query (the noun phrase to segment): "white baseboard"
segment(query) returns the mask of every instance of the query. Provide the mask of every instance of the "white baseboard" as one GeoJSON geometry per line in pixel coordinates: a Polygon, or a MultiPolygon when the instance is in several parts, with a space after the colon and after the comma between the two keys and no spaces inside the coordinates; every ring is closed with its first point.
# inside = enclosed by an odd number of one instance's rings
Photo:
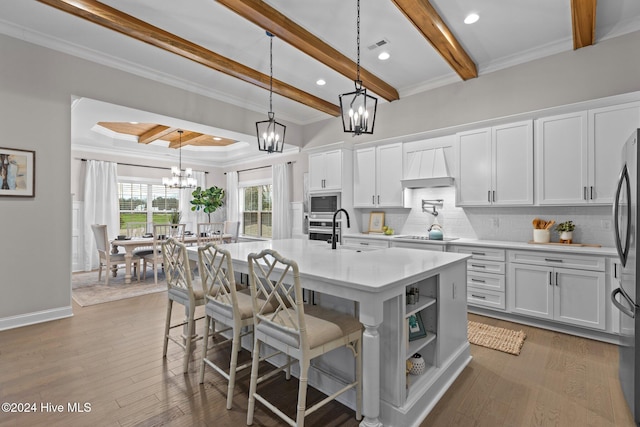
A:
{"type": "Polygon", "coordinates": [[[0,331],[6,330],[29,325],[55,320],[73,316],[72,306],[66,306],[68,307],[63,307],[46,310],[14,316],[2,318],[0,318],[0,331]]]}

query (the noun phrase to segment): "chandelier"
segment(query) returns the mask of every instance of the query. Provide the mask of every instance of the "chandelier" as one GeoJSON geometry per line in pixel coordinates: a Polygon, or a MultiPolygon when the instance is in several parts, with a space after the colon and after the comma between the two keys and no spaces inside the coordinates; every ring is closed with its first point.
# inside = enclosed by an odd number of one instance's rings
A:
{"type": "Polygon", "coordinates": [[[374,125],[377,103],[377,98],[367,94],[366,88],[363,87],[360,78],[360,0],[357,0],[357,76],[354,82],[355,86],[355,91],[339,95],[341,113],[344,132],[356,135],[365,134],[373,134],[374,125]]]}
{"type": "Polygon", "coordinates": [[[171,166],[171,177],[163,177],[162,182],[166,187],[182,189],[183,188],[194,188],[197,184],[196,179],[192,177],[193,172],[191,168],[182,169],[181,162],[181,155],[182,143],[181,141],[183,130],[176,130],[179,134],[179,166],[171,166]]]}
{"type": "Polygon", "coordinates": [[[270,38],[270,78],[269,101],[270,105],[268,115],[268,120],[264,121],[256,122],[256,128],[259,151],[265,151],[269,153],[276,152],[282,152],[283,150],[286,126],[283,125],[275,121],[275,115],[273,111],[272,104],[273,68],[272,48],[273,44],[273,34],[267,31],[266,33],[270,38]]]}

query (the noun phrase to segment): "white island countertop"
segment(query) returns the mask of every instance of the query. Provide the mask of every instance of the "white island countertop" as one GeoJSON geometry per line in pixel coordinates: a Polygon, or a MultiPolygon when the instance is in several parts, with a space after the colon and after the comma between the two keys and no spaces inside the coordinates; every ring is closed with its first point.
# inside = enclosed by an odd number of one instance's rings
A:
{"type": "Polygon", "coordinates": [[[402,248],[363,249],[338,245],[334,251],[327,242],[298,239],[284,239],[268,241],[245,242],[223,245],[234,260],[246,259],[250,253],[256,253],[268,248],[278,251],[281,255],[297,262],[302,279],[306,276],[320,277],[328,282],[370,292],[382,292],[398,286],[413,283],[425,277],[433,275],[437,270],[467,258],[468,255],[443,252],[425,252],[402,248]]]}

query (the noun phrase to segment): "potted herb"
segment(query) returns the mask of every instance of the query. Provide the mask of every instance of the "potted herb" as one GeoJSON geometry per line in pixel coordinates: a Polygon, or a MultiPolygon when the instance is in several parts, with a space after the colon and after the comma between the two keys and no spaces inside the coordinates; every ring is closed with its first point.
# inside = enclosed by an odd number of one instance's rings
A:
{"type": "Polygon", "coordinates": [[[181,212],[180,212],[177,210],[173,210],[170,215],[169,220],[171,224],[179,224],[180,222],[181,216],[181,212]]]}
{"type": "Polygon", "coordinates": [[[207,213],[209,222],[211,222],[211,218],[210,215],[223,205],[223,201],[225,194],[224,189],[216,186],[213,186],[207,189],[202,189],[201,187],[197,187],[192,193],[193,198],[190,203],[192,204],[191,211],[197,211],[201,210],[206,213],[207,213]]]}
{"type": "Polygon", "coordinates": [[[560,235],[560,240],[572,241],[572,234],[575,229],[575,224],[571,221],[564,221],[566,222],[559,223],[555,228],[555,229],[560,235]]]}

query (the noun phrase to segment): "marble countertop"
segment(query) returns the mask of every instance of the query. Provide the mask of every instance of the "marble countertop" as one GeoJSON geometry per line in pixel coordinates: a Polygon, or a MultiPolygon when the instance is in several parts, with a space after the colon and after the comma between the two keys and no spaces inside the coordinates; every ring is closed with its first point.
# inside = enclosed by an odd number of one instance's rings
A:
{"type": "Polygon", "coordinates": [[[534,244],[526,242],[503,241],[461,238],[449,241],[435,241],[404,238],[402,234],[389,236],[377,234],[355,233],[344,233],[342,237],[349,237],[367,239],[383,240],[392,242],[395,241],[409,242],[428,245],[456,245],[473,246],[490,247],[508,249],[515,249],[576,254],[610,256],[617,257],[617,253],[615,247],[598,247],[551,244],[534,244]]]}
{"type": "MultiPolygon", "coordinates": [[[[302,239],[284,239],[280,240],[245,242],[220,245],[229,251],[234,262],[246,262],[248,255],[268,248],[276,250],[284,257],[292,259],[298,263],[301,279],[306,276],[346,287],[374,292],[380,292],[399,285],[413,283],[436,273],[443,268],[468,259],[469,255],[444,252],[429,252],[416,249],[398,248],[363,249],[344,246],[334,250],[325,242],[302,239]]],[[[191,252],[197,251],[197,248],[187,248],[191,252]]]]}

